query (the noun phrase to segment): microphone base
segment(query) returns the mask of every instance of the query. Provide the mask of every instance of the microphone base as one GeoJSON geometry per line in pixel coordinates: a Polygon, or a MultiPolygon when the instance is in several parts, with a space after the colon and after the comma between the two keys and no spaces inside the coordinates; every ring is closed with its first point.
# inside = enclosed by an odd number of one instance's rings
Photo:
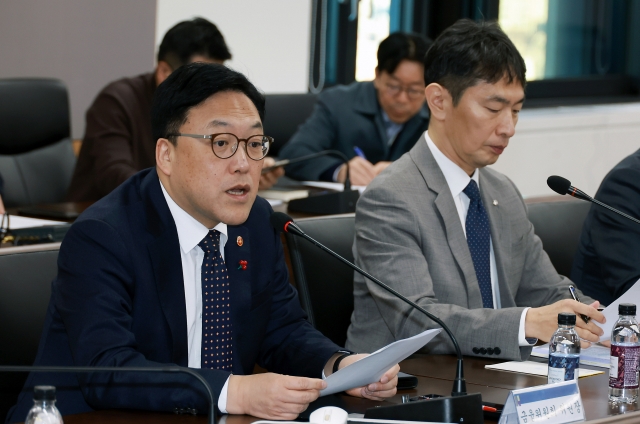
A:
{"type": "Polygon", "coordinates": [[[355,212],[356,204],[360,193],[356,190],[349,190],[351,191],[334,192],[323,194],[314,195],[304,198],[291,200],[288,205],[288,210],[294,212],[318,215],[324,215],[350,213],[355,212]]]}
{"type": "Polygon", "coordinates": [[[479,424],[484,424],[484,417],[482,407],[482,400],[480,392],[461,396],[450,396],[412,402],[389,406],[383,406],[367,409],[364,418],[369,419],[382,419],[406,421],[418,421],[450,423],[479,424]]]}

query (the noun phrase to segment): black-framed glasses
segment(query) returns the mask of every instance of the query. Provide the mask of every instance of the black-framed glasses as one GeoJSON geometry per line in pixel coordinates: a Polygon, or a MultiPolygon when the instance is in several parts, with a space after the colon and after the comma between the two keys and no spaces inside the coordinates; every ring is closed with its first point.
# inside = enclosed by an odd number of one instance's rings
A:
{"type": "Polygon", "coordinates": [[[420,89],[409,86],[410,87],[406,87],[399,84],[387,82],[385,85],[385,89],[389,95],[394,97],[398,95],[403,91],[405,91],[410,99],[415,100],[420,99],[418,98],[424,97],[424,89],[420,89]]]}
{"type": "Polygon", "coordinates": [[[206,135],[179,133],[168,134],[169,137],[178,136],[200,139],[210,139],[212,150],[215,156],[221,159],[226,159],[232,157],[236,152],[241,141],[245,141],[245,151],[248,157],[253,160],[258,161],[264,158],[267,154],[270,148],[270,144],[274,142],[274,138],[264,135],[252,135],[245,139],[238,138],[235,134],[229,133],[222,133],[206,135]]]}

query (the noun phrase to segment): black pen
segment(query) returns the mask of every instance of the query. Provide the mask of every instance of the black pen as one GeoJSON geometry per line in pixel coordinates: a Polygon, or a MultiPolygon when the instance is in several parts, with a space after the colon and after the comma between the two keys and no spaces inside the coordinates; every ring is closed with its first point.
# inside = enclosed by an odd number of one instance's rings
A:
{"type": "MultiPolygon", "coordinates": [[[[573,299],[578,302],[581,302],[576,293],[576,290],[574,286],[570,284],[569,289],[569,290],[573,299]]],[[[588,324],[590,320],[590,317],[586,315],[582,314],[581,313],[581,318],[582,318],[584,322],[588,324]]]]}

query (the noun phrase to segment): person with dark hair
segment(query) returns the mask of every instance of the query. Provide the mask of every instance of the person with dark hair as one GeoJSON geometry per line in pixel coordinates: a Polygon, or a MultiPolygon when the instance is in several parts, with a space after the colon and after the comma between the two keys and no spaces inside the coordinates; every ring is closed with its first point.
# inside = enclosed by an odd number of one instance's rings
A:
{"type": "MultiPolygon", "coordinates": [[[[527,218],[526,207],[516,187],[507,177],[486,167],[497,161],[512,137],[524,101],[525,63],[514,45],[496,23],[477,23],[462,19],[445,30],[435,41],[425,57],[425,95],[431,114],[429,126],[410,152],[388,167],[364,192],[357,203],[354,251],[357,264],[443,320],[456,336],[463,354],[520,360],[528,358],[536,339],[548,341],[556,329],[558,312],[581,314],[593,318],[588,324],[580,318],[575,325],[578,333],[584,341],[598,341],[602,331],[593,321],[604,322],[604,316],[596,309],[598,302],[584,296],[589,305],[572,300],[568,287],[571,282],[556,272],[527,218]]],[[[378,348],[392,341],[413,335],[437,325],[355,273],[354,284],[354,308],[346,347],[360,352],[378,348]]],[[[421,352],[442,354],[455,352],[451,341],[441,334],[421,352]]]]}
{"type": "MultiPolygon", "coordinates": [[[[301,308],[296,291],[289,282],[279,233],[269,223],[272,208],[257,193],[262,167],[272,139],[262,133],[265,99],[243,75],[218,64],[193,63],[176,69],[158,88],[152,108],[152,131],[156,139],[156,166],[138,173],[89,208],[71,226],[60,248],[57,276],[52,284],[52,295],[35,365],[143,367],[177,365],[195,369],[213,388],[219,411],[273,419],[293,420],[327,385],[321,378],[366,356],[345,351],[312,327],[301,308]],[[271,372],[251,375],[256,364],[271,372]]],[[[206,413],[209,400],[201,384],[190,376],[177,373],[136,373],[47,374],[31,373],[8,422],[23,421],[32,403],[32,387],[44,383],[57,386],[57,405],[63,415],[112,408],[206,413]]],[[[379,400],[395,395],[399,367],[395,364],[378,382],[348,390],[349,395],[379,400]]]]}
{"type": "MultiPolygon", "coordinates": [[[[635,248],[640,246],[640,226],[617,214],[594,204],[589,211],[584,223],[571,274],[571,278],[586,295],[599,298],[605,305],[610,305],[634,285],[640,277],[639,250],[635,248]]],[[[595,196],[596,199],[633,217],[640,218],[640,149],[625,158],[619,163],[605,176],[595,196]]]]}
{"type": "MultiPolygon", "coordinates": [[[[109,84],[100,92],[87,112],[85,134],[79,156],[67,196],[67,201],[95,201],[106,195],[138,171],[155,165],[155,142],[151,133],[151,104],[157,86],[179,67],[192,62],[223,63],[232,57],[223,36],[216,25],[202,18],[195,18],[177,24],[166,33],[160,45],[157,56],[157,65],[154,72],[118,80],[109,84]]],[[[284,173],[280,167],[264,175],[261,188],[267,189],[284,173]]],[[[264,164],[269,167],[274,161],[270,157],[264,164]]]]}
{"type": "MultiPolygon", "coordinates": [[[[329,149],[341,151],[349,160],[351,182],[355,184],[366,185],[393,161],[408,151],[428,125],[428,110],[424,102],[423,58],[432,42],[427,38],[416,34],[393,33],[380,43],[377,54],[376,78],[371,82],[355,82],[347,86],[339,86],[328,89],[320,94],[313,113],[279,152],[280,158],[295,158],[329,149]]],[[[346,168],[339,158],[326,156],[312,160],[286,166],[287,175],[298,180],[319,180],[345,182],[346,168]]]]}

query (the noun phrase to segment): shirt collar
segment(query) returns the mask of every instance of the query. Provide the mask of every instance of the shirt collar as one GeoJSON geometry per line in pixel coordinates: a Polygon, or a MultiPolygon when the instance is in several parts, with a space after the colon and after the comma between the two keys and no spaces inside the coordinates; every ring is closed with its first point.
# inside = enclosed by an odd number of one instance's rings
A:
{"type": "MultiPolygon", "coordinates": [[[[188,253],[200,243],[208,233],[209,229],[199,222],[180,207],[170,196],[160,181],[162,191],[173,218],[176,225],[180,247],[184,253],[188,253]]],[[[218,231],[226,237],[227,235],[227,224],[223,223],[218,223],[213,229],[218,231]]]]}
{"type": "Polygon", "coordinates": [[[475,181],[479,189],[479,172],[477,168],[471,177],[468,176],[465,171],[443,154],[430,138],[427,131],[425,131],[424,135],[429,148],[444,176],[453,197],[459,196],[469,183],[472,178],[475,181]]]}

